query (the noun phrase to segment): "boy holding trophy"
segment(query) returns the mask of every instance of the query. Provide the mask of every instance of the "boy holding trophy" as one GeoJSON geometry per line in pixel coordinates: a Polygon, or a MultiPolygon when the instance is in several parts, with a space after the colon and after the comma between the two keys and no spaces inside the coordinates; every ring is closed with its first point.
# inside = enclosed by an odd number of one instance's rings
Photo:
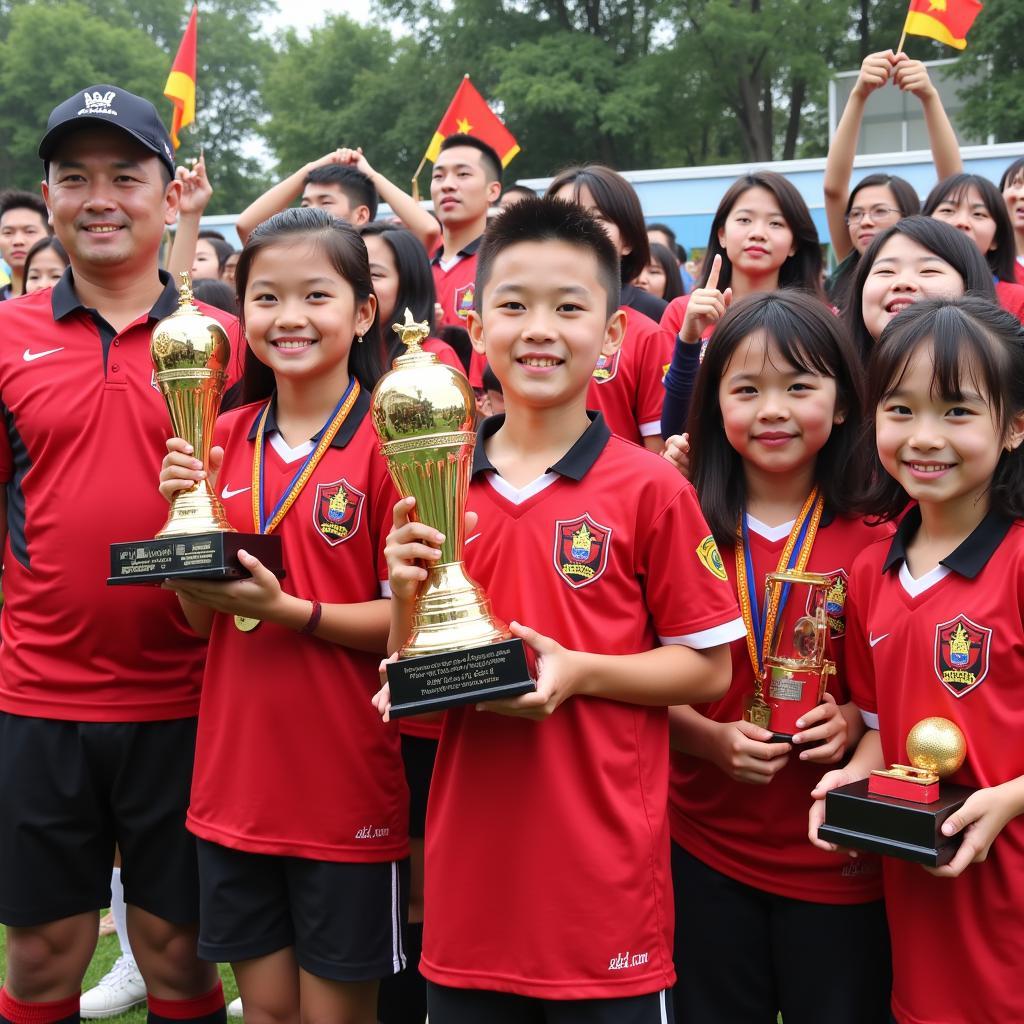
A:
{"type": "MultiPolygon", "coordinates": [[[[728,643],[744,632],[728,583],[699,552],[709,533],[689,484],[658,457],[611,434],[600,415],[586,411],[587,388],[603,345],[619,345],[623,332],[617,254],[597,221],[574,205],[548,199],[524,200],[495,219],[480,250],[476,284],[477,308],[466,321],[475,349],[484,354],[505,390],[506,414],[485,420],[477,438],[469,494],[465,552],[466,568],[490,597],[495,612],[532,651],[537,690],[515,698],[453,708],[445,717],[428,814],[424,949],[421,964],[433,1024],[479,1020],[666,1021],[674,977],[667,817],[668,705],[717,699],[729,684],[728,643]]],[[[430,525],[413,521],[414,498],[399,501],[386,550],[393,599],[390,651],[404,644],[427,562],[437,562],[442,535],[430,525]]],[[[386,718],[391,698],[386,684],[374,700],[386,718]]]]}

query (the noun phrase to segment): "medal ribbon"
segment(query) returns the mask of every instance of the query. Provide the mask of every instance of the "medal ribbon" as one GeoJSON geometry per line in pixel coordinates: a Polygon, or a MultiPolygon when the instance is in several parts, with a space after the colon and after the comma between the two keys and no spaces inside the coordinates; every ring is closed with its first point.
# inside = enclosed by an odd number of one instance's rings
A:
{"type": "MultiPolygon", "coordinates": [[[[747,524],[747,516],[744,511],[737,528],[737,542],[735,546],[737,589],[741,611],[746,629],[747,650],[759,686],[763,676],[764,664],[775,623],[784,610],[789,594],[789,583],[777,590],[762,614],[756,592],[756,584],[747,524]]],[[[824,500],[815,487],[806,500],[791,530],[778,562],[777,572],[795,569],[802,572],[806,568],[823,512],[824,500]]]]}
{"type": "Polygon", "coordinates": [[[260,534],[270,534],[278,526],[297,499],[350,413],[360,393],[360,383],[352,377],[348,387],[328,419],[317,444],[303,462],[268,517],[264,513],[264,476],[265,428],[273,400],[268,402],[261,415],[257,429],[252,471],[252,510],[254,526],[260,534]]]}

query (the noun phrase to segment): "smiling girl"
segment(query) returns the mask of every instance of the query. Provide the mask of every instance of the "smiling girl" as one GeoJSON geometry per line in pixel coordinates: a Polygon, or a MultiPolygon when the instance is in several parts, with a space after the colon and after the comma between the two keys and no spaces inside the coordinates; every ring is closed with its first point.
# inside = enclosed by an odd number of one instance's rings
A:
{"type": "Polygon", "coordinates": [[[733,305],[718,326],[699,374],[689,426],[695,447],[691,478],[745,615],[748,636],[732,643],[732,684],[725,697],[713,703],[670,709],[673,754],[670,809],[677,924],[675,955],[677,1020],[692,1024],[773,1021],[780,1011],[787,1024],[886,1024],[888,992],[888,948],[877,861],[866,857],[853,872],[842,857],[813,849],[806,842],[805,796],[824,765],[838,761],[863,728],[849,699],[843,670],[846,581],[855,555],[879,533],[853,513],[859,470],[861,405],[859,360],[839,321],[823,303],[798,292],[751,296],[733,305]],[[745,720],[757,675],[764,670],[760,635],[765,574],[796,565],[840,582],[831,617],[830,654],[839,669],[823,702],[800,718],[792,743],[774,741],[772,732],[745,720]]]}
{"type": "MultiPolygon", "coordinates": [[[[172,584],[195,631],[209,637],[188,828],[198,837],[201,901],[200,956],[233,964],[247,1017],[261,1021],[333,1020],[353,1024],[375,1023],[378,980],[403,969],[408,807],[397,728],[381,726],[370,705],[389,624],[388,602],[382,599],[382,544],[395,496],[368,417],[371,390],[379,374],[379,333],[366,249],[356,232],[318,208],[276,214],[253,231],[239,260],[236,278],[249,345],[243,390],[247,404],[220,417],[210,464],[229,519],[238,530],[282,535],[286,576],[283,584],[252,556],[238,555],[251,578],[226,584],[186,580],[172,584]]],[[[182,439],[171,439],[161,475],[161,493],[169,499],[206,473],[182,439]]]]}
{"type": "Polygon", "coordinates": [[[893,1015],[898,1024],[997,1024],[1024,1019],[1024,999],[1019,970],[1024,954],[1020,910],[1024,895],[1024,747],[1014,739],[1024,727],[1022,618],[1024,565],[1024,349],[1019,322],[992,303],[970,298],[921,302],[900,314],[884,331],[869,363],[868,403],[874,410],[872,437],[877,453],[868,503],[883,519],[900,523],[894,537],[868,546],[853,565],[848,606],[847,661],[852,695],[868,728],[848,765],[825,774],[813,792],[809,837],[824,850],[836,849],[816,837],[827,791],[904,760],[908,731],[923,718],[937,715],[955,722],[966,737],[967,760],[947,781],[976,789],[942,826],[944,836],[963,835],[962,843],[948,865],[928,869],[908,861],[883,857],[883,875],[893,954],[893,1015]]]}
{"type": "Polygon", "coordinates": [[[850,301],[845,316],[850,333],[865,359],[889,322],[907,306],[926,298],[955,298],[969,293],[996,302],[991,272],[976,247],[959,231],[934,219],[918,215],[904,219],[877,236],[859,263],[851,286],[850,301]]]}

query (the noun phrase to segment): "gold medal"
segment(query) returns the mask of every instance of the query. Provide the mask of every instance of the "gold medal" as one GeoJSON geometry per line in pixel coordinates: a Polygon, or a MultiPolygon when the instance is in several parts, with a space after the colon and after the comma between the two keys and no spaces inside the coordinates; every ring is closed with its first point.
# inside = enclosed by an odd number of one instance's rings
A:
{"type": "Polygon", "coordinates": [[[261,623],[261,619],[239,615],[234,615],[233,617],[235,628],[244,633],[253,632],[261,623]]]}

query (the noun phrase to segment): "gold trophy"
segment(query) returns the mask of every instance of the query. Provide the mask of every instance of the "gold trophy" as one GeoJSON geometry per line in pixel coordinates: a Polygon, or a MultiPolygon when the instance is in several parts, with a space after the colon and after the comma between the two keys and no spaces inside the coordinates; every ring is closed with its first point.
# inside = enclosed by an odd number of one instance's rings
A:
{"type": "Polygon", "coordinates": [[[756,681],[754,708],[759,700],[767,707],[764,728],[773,731],[773,741],[792,743],[794,735],[800,731],[795,722],[823,701],[829,677],[835,673],[834,663],[827,658],[829,634],[828,600],[837,585],[831,577],[804,571],[790,570],[769,573],[766,578],[765,607],[781,607],[781,611],[772,624],[768,653],[765,659],[765,681],[756,681]],[[763,693],[767,681],[767,696],[763,693]]]}
{"type": "Polygon", "coordinates": [[[417,596],[410,635],[399,652],[399,662],[387,664],[393,717],[430,712],[461,704],[519,695],[535,688],[528,671],[524,646],[491,611],[490,600],[463,567],[464,522],[475,440],[475,399],[467,378],[420,347],[430,331],[427,322],[416,323],[407,308],[404,323],[394,325],[407,349],[377,384],[371,400],[371,416],[393,481],[400,495],[417,499],[413,517],[434,527],[446,536],[439,561],[428,566],[429,575],[417,596]]]}
{"type": "MultiPolygon", "coordinates": [[[[158,584],[169,578],[235,579],[249,576],[237,560],[237,550],[244,549],[282,576],[280,537],[237,533],[229,523],[222,505],[207,477],[175,495],[166,523],[153,540],[112,544],[110,584],[158,584]]],[[[167,403],[173,435],[187,440],[204,467],[208,465],[215,421],[226,384],[232,346],[221,323],[203,313],[195,304],[188,272],[182,272],[178,308],[153,328],[150,350],[156,381],[167,403]]]]}
{"type": "Polygon", "coordinates": [[[974,790],[970,787],[939,782],[960,769],[966,758],[966,740],[956,723],[941,717],[929,717],[918,722],[909,732],[906,742],[909,764],[892,764],[888,770],[874,770],[867,779],[830,791],[826,797],[825,823],[819,828],[819,837],[846,847],[867,850],[936,867],[948,863],[961,843],[962,834],[947,838],[941,831],[942,823],[961,806],[974,790]]]}

